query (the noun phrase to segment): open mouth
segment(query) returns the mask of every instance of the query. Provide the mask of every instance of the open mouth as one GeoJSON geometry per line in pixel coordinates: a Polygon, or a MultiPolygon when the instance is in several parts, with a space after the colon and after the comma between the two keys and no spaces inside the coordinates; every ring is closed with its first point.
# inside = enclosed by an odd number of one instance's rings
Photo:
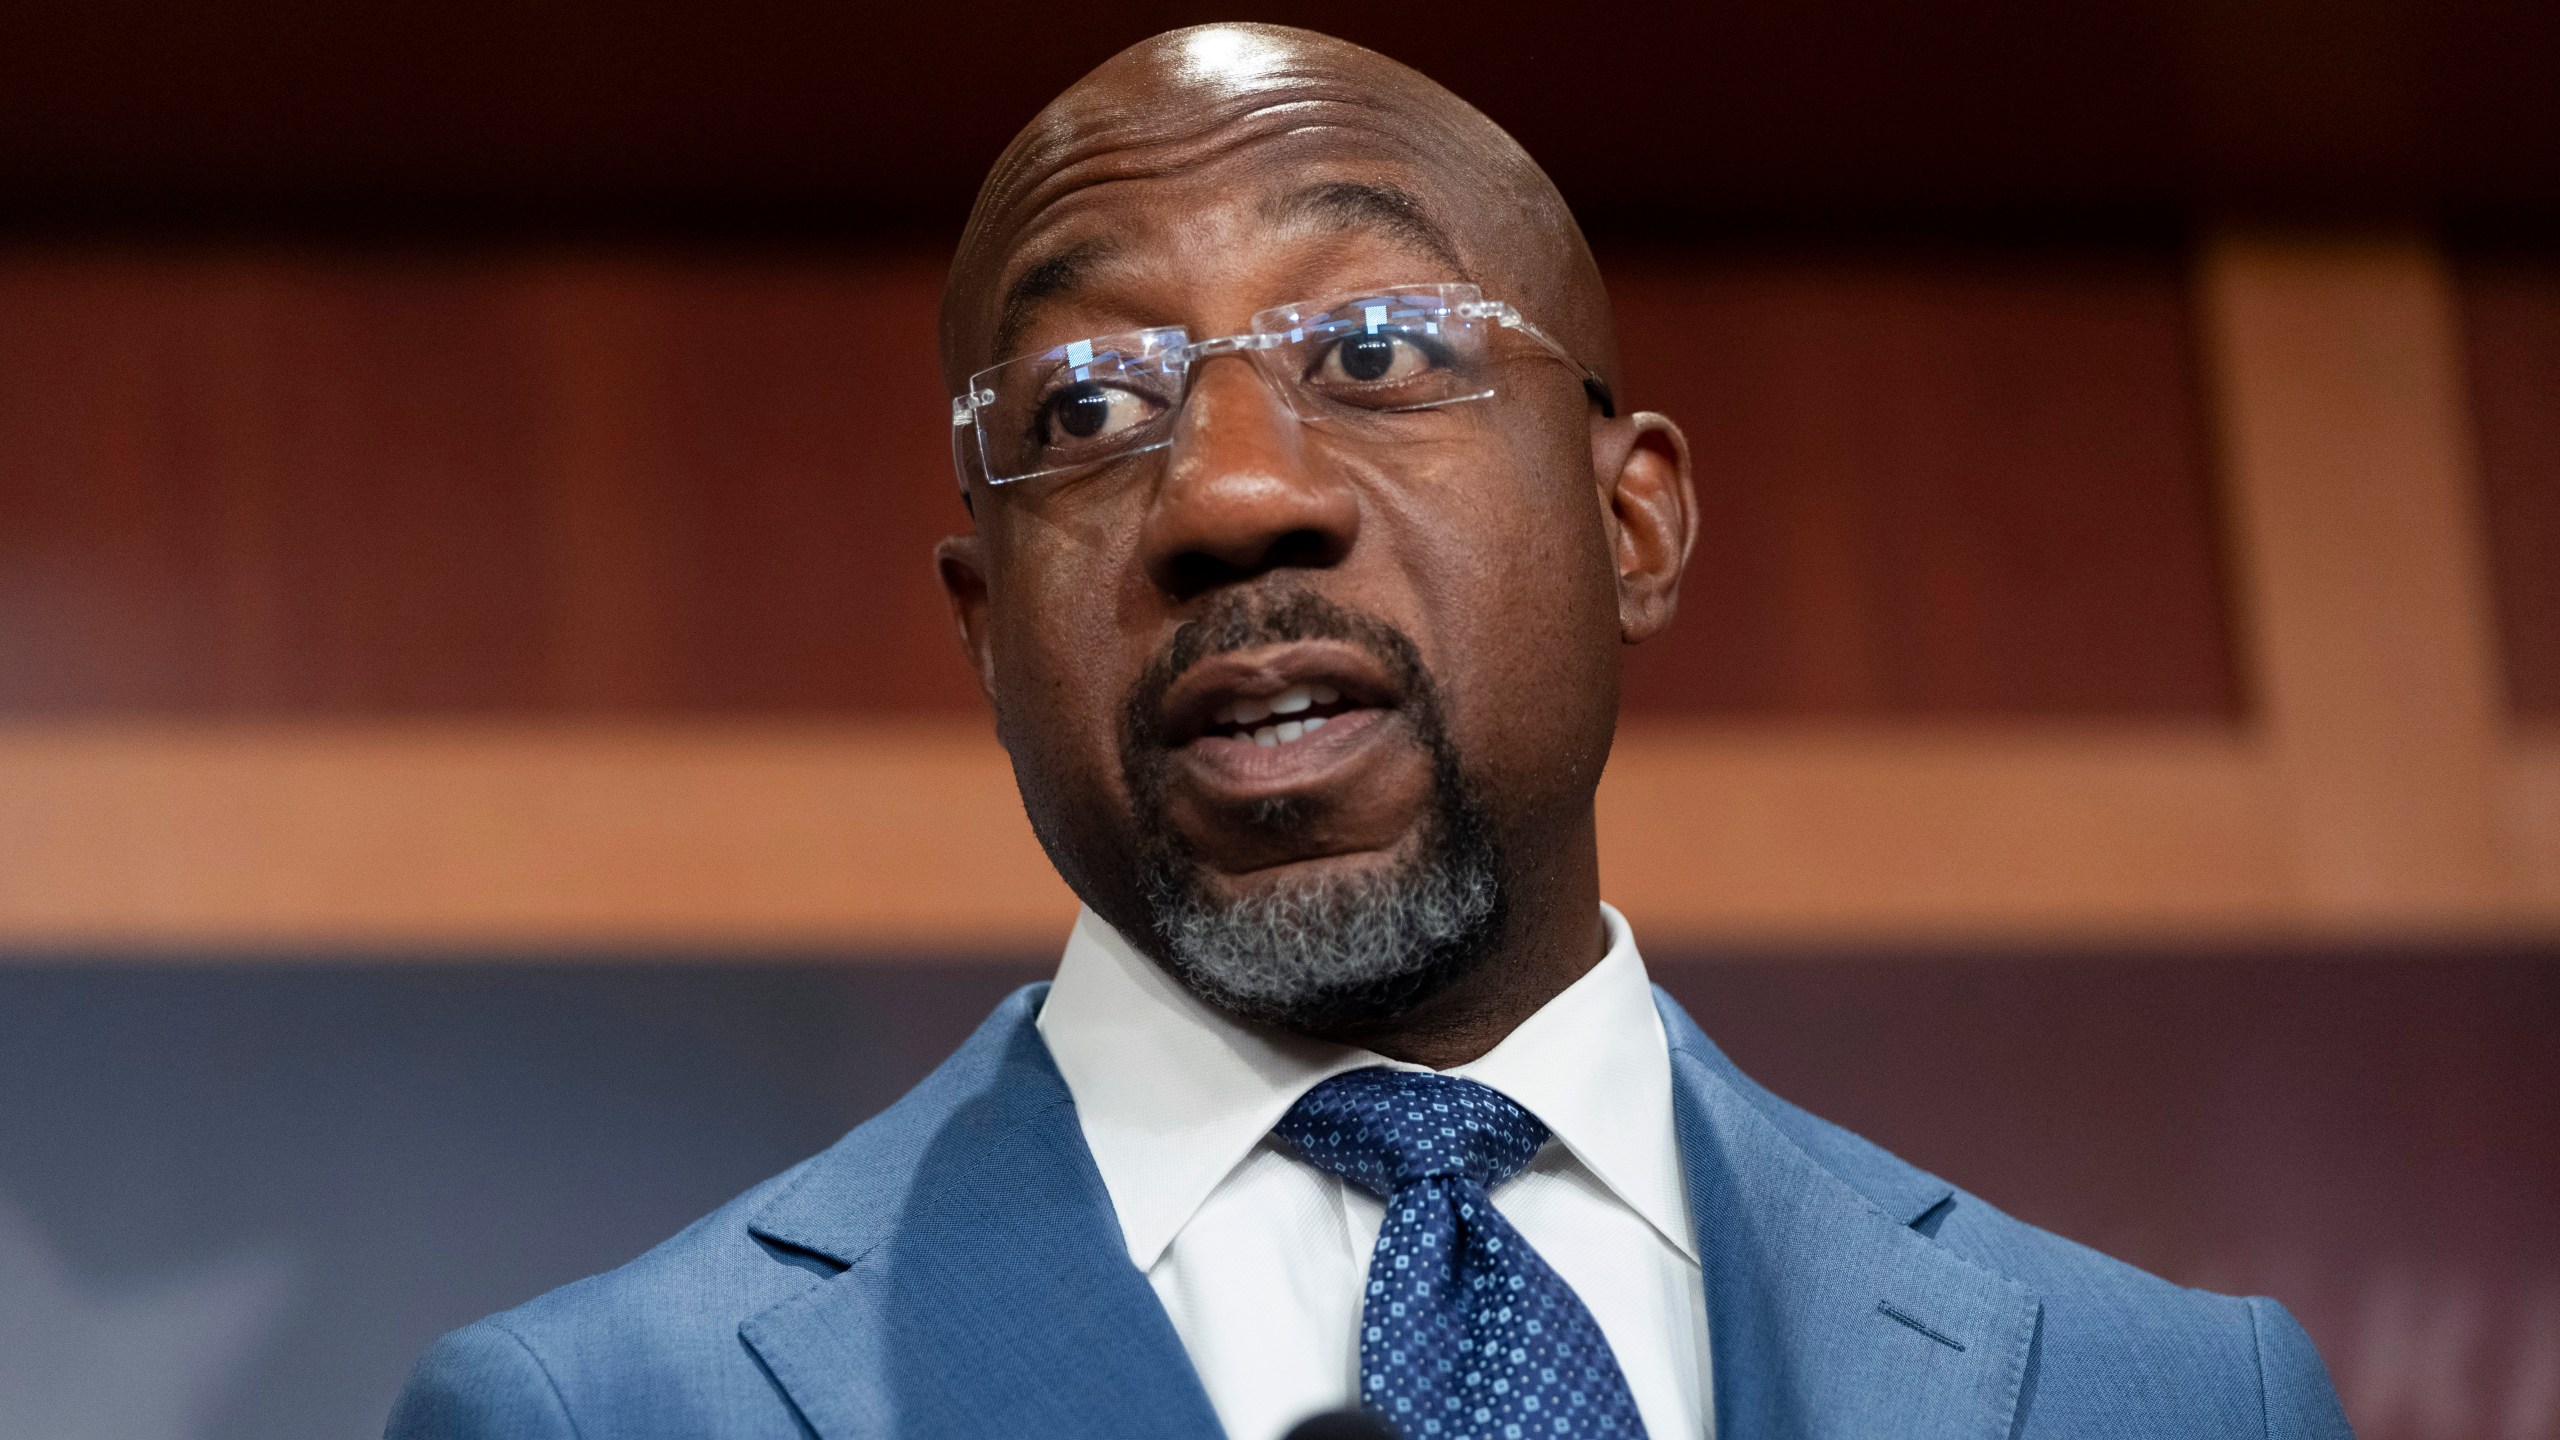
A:
{"type": "Polygon", "coordinates": [[[1174,684],[1164,703],[1163,743],[1175,750],[1204,745],[1207,751],[1233,753],[1234,747],[1273,751],[1303,744],[1312,737],[1367,728],[1358,722],[1381,719],[1398,705],[1399,689],[1382,665],[1355,646],[1333,641],[1301,641],[1220,655],[1199,663],[1174,684]]]}
{"type": "Polygon", "coordinates": [[[1330,721],[1349,711],[1366,708],[1344,699],[1339,689],[1327,683],[1294,684],[1265,698],[1238,698],[1218,707],[1207,717],[1202,736],[1248,741],[1267,749],[1292,744],[1319,731],[1330,721]]]}
{"type": "Polygon", "coordinates": [[[1187,665],[1160,694],[1155,734],[1131,736],[1133,774],[1153,773],[1168,822],[1236,873],[1314,855],[1381,848],[1409,829],[1412,809],[1427,802],[1432,761],[1411,727],[1396,722],[1413,691],[1410,670],[1389,647],[1328,637],[1285,640],[1215,653],[1187,665]],[[1293,802],[1288,817],[1254,807],[1281,800],[1293,802]]]}

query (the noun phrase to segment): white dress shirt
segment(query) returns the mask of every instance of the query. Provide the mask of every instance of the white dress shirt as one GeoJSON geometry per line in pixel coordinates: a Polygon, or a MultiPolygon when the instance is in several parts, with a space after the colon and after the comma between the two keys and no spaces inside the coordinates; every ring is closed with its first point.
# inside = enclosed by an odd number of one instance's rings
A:
{"type": "MultiPolygon", "coordinates": [[[[1309,1088],[1341,1071],[1392,1063],[1370,1052],[1247,1027],[1197,1000],[1089,910],[1080,915],[1037,1023],[1076,1103],[1080,1125],[1114,1205],[1132,1259],[1159,1295],[1231,1440],[1275,1440],[1306,1415],[1357,1401],[1359,1322],[1368,1262],[1383,1216],[1381,1201],[1276,1146],[1268,1132],[1309,1088]]],[[[1602,906],[1609,944],[1603,960],[1479,1059],[1447,1072],[1494,1087],[1537,1116],[1553,1134],[1529,1166],[1491,1192],[1497,1207],[1583,1300],[1616,1356],[1651,1440],[1713,1435],[1704,1294],[1676,1141],[1668,1050],[1644,966],[1621,914],[1602,906]]]]}

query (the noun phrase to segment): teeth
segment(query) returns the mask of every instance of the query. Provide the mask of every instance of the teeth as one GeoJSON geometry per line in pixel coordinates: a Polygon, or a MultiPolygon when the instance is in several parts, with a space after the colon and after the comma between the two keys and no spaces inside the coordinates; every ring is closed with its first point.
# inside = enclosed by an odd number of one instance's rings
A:
{"type": "Polygon", "coordinates": [[[1340,698],[1335,687],[1320,685],[1295,685],[1268,699],[1240,699],[1221,707],[1209,718],[1213,727],[1235,727],[1241,732],[1238,737],[1267,748],[1292,743],[1320,729],[1332,717],[1314,716],[1262,724],[1274,716],[1298,716],[1317,705],[1332,704],[1340,698]]]}

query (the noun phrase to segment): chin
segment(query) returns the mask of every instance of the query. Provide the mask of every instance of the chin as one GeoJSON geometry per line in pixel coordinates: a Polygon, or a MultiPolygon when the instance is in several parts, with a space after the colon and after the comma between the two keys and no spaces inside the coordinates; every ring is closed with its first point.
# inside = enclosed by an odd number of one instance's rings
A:
{"type": "Polygon", "coordinates": [[[1390,851],[1279,864],[1244,876],[1222,876],[1171,846],[1159,850],[1149,867],[1147,898],[1151,925],[1172,974],[1205,1001],[1241,1018],[1315,1034],[1390,1023],[1479,970],[1498,947],[1507,909],[1498,850],[1464,786],[1452,785],[1413,842],[1390,851]]]}
{"type": "Polygon", "coordinates": [[[1390,846],[1323,854],[1259,864],[1250,869],[1232,870],[1220,865],[1203,846],[1191,852],[1202,857],[1192,874],[1201,898],[1215,904],[1234,904],[1330,889],[1353,888],[1391,883],[1395,876],[1412,866],[1423,846],[1420,834],[1427,820],[1390,846]]]}
{"type": "Polygon", "coordinates": [[[1507,873],[1485,802],[1449,737],[1432,678],[1411,641],[1385,623],[1296,590],[1270,595],[1237,594],[1217,612],[1186,624],[1134,690],[1124,713],[1123,759],[1148,922],[1168,971],[1208,1003],[1241,1018],[1317,1034],[1388,1024],[1483,967],[1504,933],[1507,873]],[[1271,719],[1252,707],[1330,717],[1315,737],[1265,744],[1222,733],[1271,719]],[[1380,848],[1357,848],[1365,837],[1397,836],[1380,848]]]}

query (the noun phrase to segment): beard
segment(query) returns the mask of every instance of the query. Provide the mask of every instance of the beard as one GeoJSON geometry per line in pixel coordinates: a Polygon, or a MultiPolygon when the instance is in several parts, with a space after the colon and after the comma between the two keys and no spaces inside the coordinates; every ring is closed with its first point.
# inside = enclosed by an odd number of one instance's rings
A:
{"type": "MultiPolygon", "coordinates": [[[[1161,956],[1176,979],[1207,1003],[1242,1018],[1304,1032],[1340,1031],[1390,1022],[1484,964],[1500,938],[1506,909],[1501,857],[1486,810],[1448,738],[1434,683],[1411,640],[1392,626],[1299,588],[1231,595],[1182,627],[1134,687],[1123,717],[1122,764],[1137,821],[1141,891],[1161,956]],[[1197,852],[1169,821],[1165,796],[1170,755],[1157,737],[1165,694],[1184,672],[1206,658],[1258,646],[1314,638],[1358,644],[1386,666],[1403,697],[1398,714],[1430,759],[1428,809],[1410,855],[1382,869],[1284,880],[1254,894],[1221,898],[1197,852]]],[[[1281,836],[1307,825],[1304,803],[1285,798],[1254,805],[1246,821],[1281,836]]]]}

